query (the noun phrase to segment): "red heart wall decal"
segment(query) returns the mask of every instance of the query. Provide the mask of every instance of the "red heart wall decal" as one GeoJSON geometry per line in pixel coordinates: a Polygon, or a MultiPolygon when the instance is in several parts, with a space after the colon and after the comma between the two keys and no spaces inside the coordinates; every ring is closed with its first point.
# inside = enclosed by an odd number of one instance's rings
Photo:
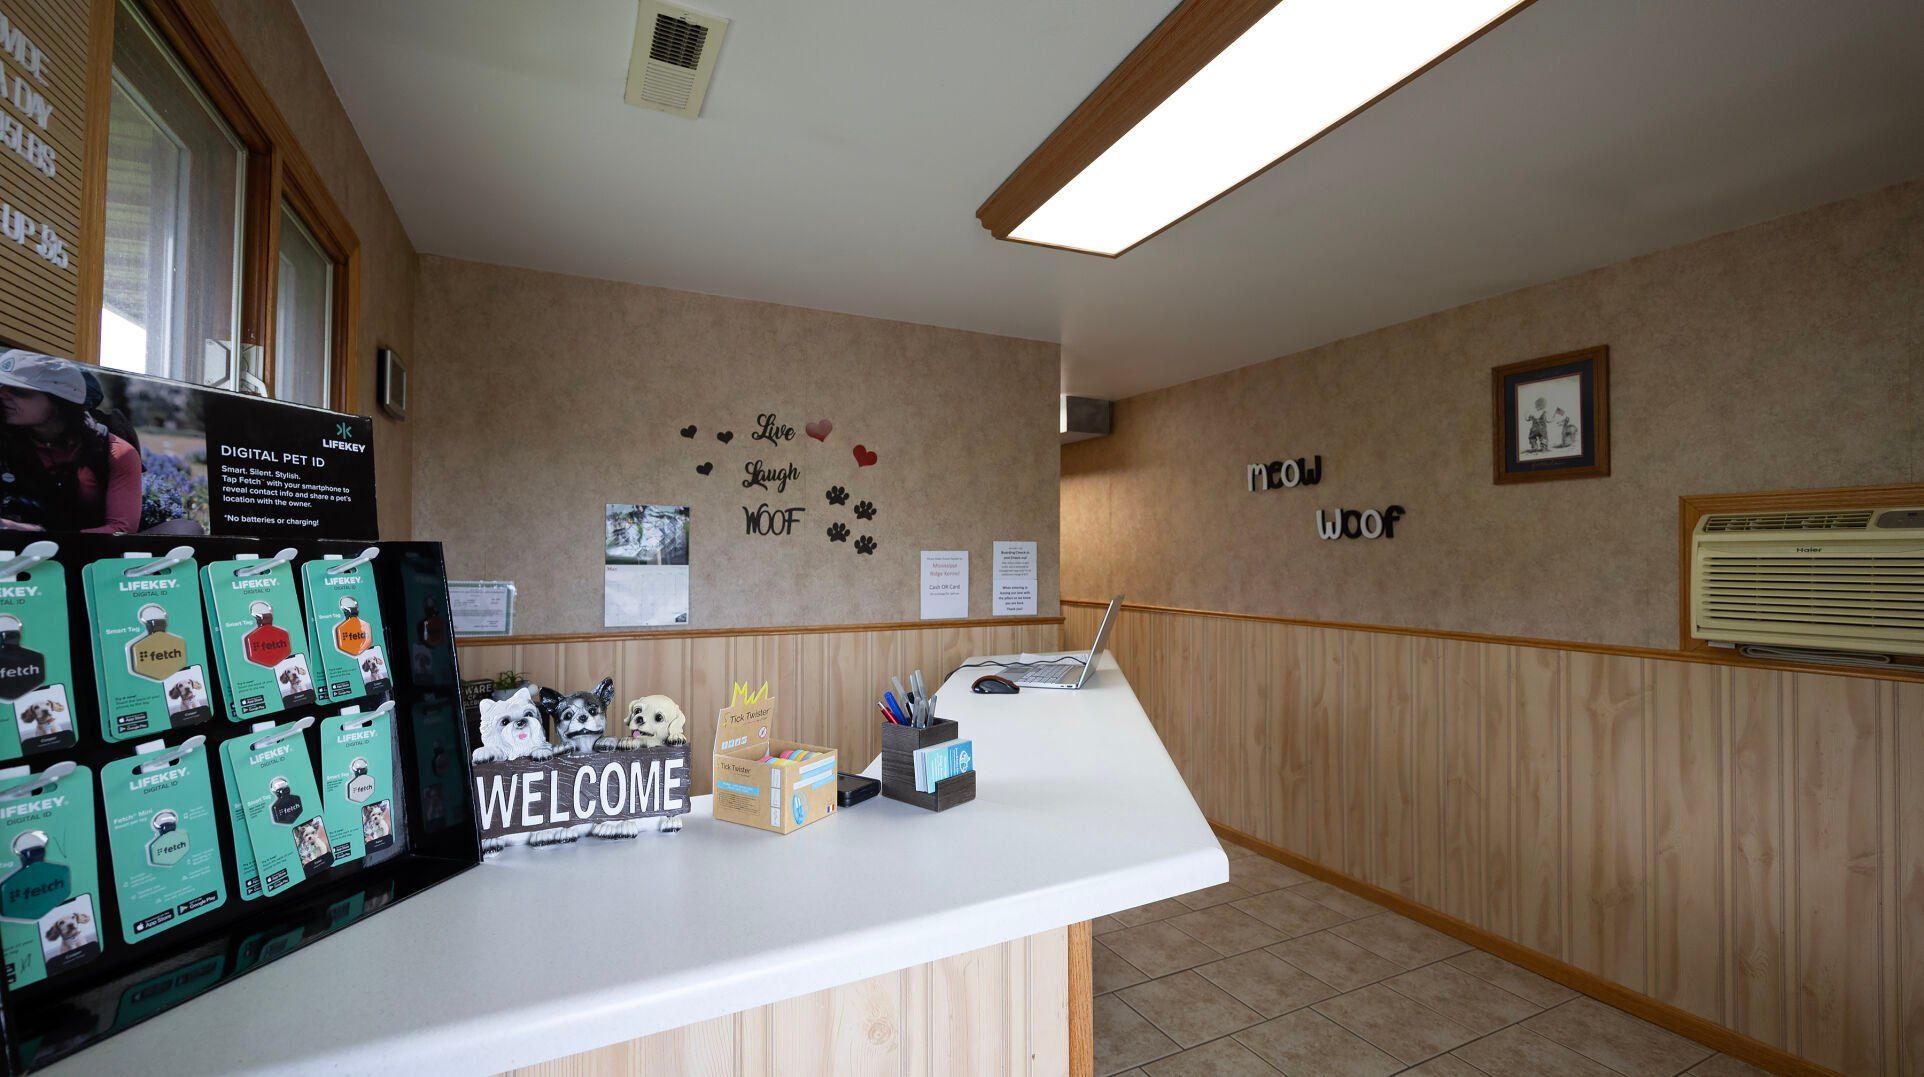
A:
{"type": "Polygon", "coordinates": [[[858,444],[853,448],[853,455],[859,467],[866,467],[874,465],[878,459],[877,453],[867,450],[864,445],[858,444]]]}
{"type": "Polygon", "coordinates": [[[827,436],[833,431],[833,425],[830,420],[822,419],[805,425],[805,431],[807,435],[819,441],[825,441],[827,436]]]}

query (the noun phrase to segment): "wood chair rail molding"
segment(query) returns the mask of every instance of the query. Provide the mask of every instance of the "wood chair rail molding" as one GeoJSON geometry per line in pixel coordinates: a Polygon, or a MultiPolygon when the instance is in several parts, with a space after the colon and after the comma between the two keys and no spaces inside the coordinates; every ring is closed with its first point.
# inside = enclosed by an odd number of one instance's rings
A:
{"type": "Polygon", "coordinates": [[[1597,975],[1436,910],[1245,833],[1211,821],[1211,828],[1221,837],[1300,872],[1343,889],[1558,983],[1711,1048],[1774,1073],[1799,1077],[1842,1077],[1836,1072],[1667,1003],[1622,986],[1597,975]]]}
{"type": "MultiPolygon", "coordinates": [[[[1892,681],[1924,682],[1924,667],[1865,668],[1749,658],[1730,651],[1708,648],[1674,650],[1501,635],[1450,630],[1329,621],[1124,602],[1124,611],[1181,615],[1371,633],[1664,660],[1689,663],[1892,681]]],[[[1059,604],[1065,608],[1104,609],[1106,601],[1063,598],[1059,604]]]]}
{"type": "MultiPolygon", "coordinates": [[[[976,212],[977,219],[998,239],[1003,239],[1118,140],[1278,4],[1279,0],[1182,0],[995,190],[976,212]]],[[[1129,247],[1145,243],[1317,141],[1534,3],[1527,0],[1271,163],[1129,247]]]]}
{"type": "Polygon", "coordinates": [[[716,628],[683,628],[616,630],[600,632],[461,637],[456,638],[457,647],[481,647],[676,639],[930,630],[966,628],[995,628],[1062,625],[1065,619],[1060,615],[1049,616],[1013,617],[822,625],[716,628]]]}
{"type": "MultiPolygon", "coordinates": [[[[1891,485],[1684,496],[1679,499],[1679,586],[1678,605],[1680,649],[1687,655],[1716,656],[1709,642],[1695,637],[1691,630],[1690,605],[1691,599],[1690,572],[1692,539],[1699,521],[1708,514],[1816,510],[1844,507],[1880,508],[1924,505],[1924,484],[1891,485]]],[[[1788,664],[1776,668],[1810,669],[1823,667],[1788,664]]],[[[1755,664],[1760,661],[1737,656],[1733,663],[1755,664]]],[[[1913,671],[1911,676],[1924,676],[1924,670],[1913,671]]],[[[1884,671],[1871,671],[1873,676],[1884,676],[1884,671]]],[[[1894,670],[1891,675],[1904,676],[1894,670]]]]}

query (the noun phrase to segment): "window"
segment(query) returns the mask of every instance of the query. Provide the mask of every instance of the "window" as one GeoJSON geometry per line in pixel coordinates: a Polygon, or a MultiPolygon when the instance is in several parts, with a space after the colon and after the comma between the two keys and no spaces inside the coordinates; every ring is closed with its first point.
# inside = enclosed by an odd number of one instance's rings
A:
{"type": "Polygon", "coordinates": [[[233,352],[239,337],[241,258],[247,152],[146,21],[123,4],[116,11],[108,142],[105,243],[100,362],[107,367],[235,388],[233,352]]]}
{"type": "Polygon", "coordinates": [[[332,326],[334,265],[290,206],[282,205],[275,328],[275,383],[281,399],[319,406],[329,405],[329,378],[332,326]]]}
{"type": "Polygon", "coordinates": [[[105,366],[336,408],[354,399],[348,351],[359,250],[352,231],[263,89],[237,57],[240,52],[208,5],[188,0],[115,0],[104,207],[104,254],[98,360],[105,366]]]}

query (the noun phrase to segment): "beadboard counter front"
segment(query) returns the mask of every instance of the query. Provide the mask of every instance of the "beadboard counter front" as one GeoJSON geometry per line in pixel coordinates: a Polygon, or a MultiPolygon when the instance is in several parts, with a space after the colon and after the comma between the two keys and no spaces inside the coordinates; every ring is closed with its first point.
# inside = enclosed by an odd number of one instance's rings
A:
{"type": "Polygon", "coordinates": [[[784,837],[712,819],[709,797],[697,797],[682,833],[548,851],[510,850],[504,856],[61,1063],[48,1073],[491,1073],[589,1051],[1015,940],[1227,881],[1227,859],[1127,681],[1106,653],[1089,689],[977,697],[968,688],[978,670],[960,669],[939,692],[940,711],[974,741],[980,766],[977,800],[939,815],[879,797],[784,837]]]}

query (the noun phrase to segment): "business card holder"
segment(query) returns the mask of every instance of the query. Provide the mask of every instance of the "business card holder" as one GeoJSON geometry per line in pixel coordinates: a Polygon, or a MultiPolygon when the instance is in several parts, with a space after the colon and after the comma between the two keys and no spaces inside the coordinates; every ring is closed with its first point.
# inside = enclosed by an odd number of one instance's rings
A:
{"type": "Polygon", "coordinates": [[[933,794],[917,791],[914,778],[914,751],[955,740],[959,738],[959,725],[951,720],[935,719],[925,729],[882,722],[882,796],[937,812],[974,800],[976,788],[976,773],[972,770],[937,782],[933,794]]]}

